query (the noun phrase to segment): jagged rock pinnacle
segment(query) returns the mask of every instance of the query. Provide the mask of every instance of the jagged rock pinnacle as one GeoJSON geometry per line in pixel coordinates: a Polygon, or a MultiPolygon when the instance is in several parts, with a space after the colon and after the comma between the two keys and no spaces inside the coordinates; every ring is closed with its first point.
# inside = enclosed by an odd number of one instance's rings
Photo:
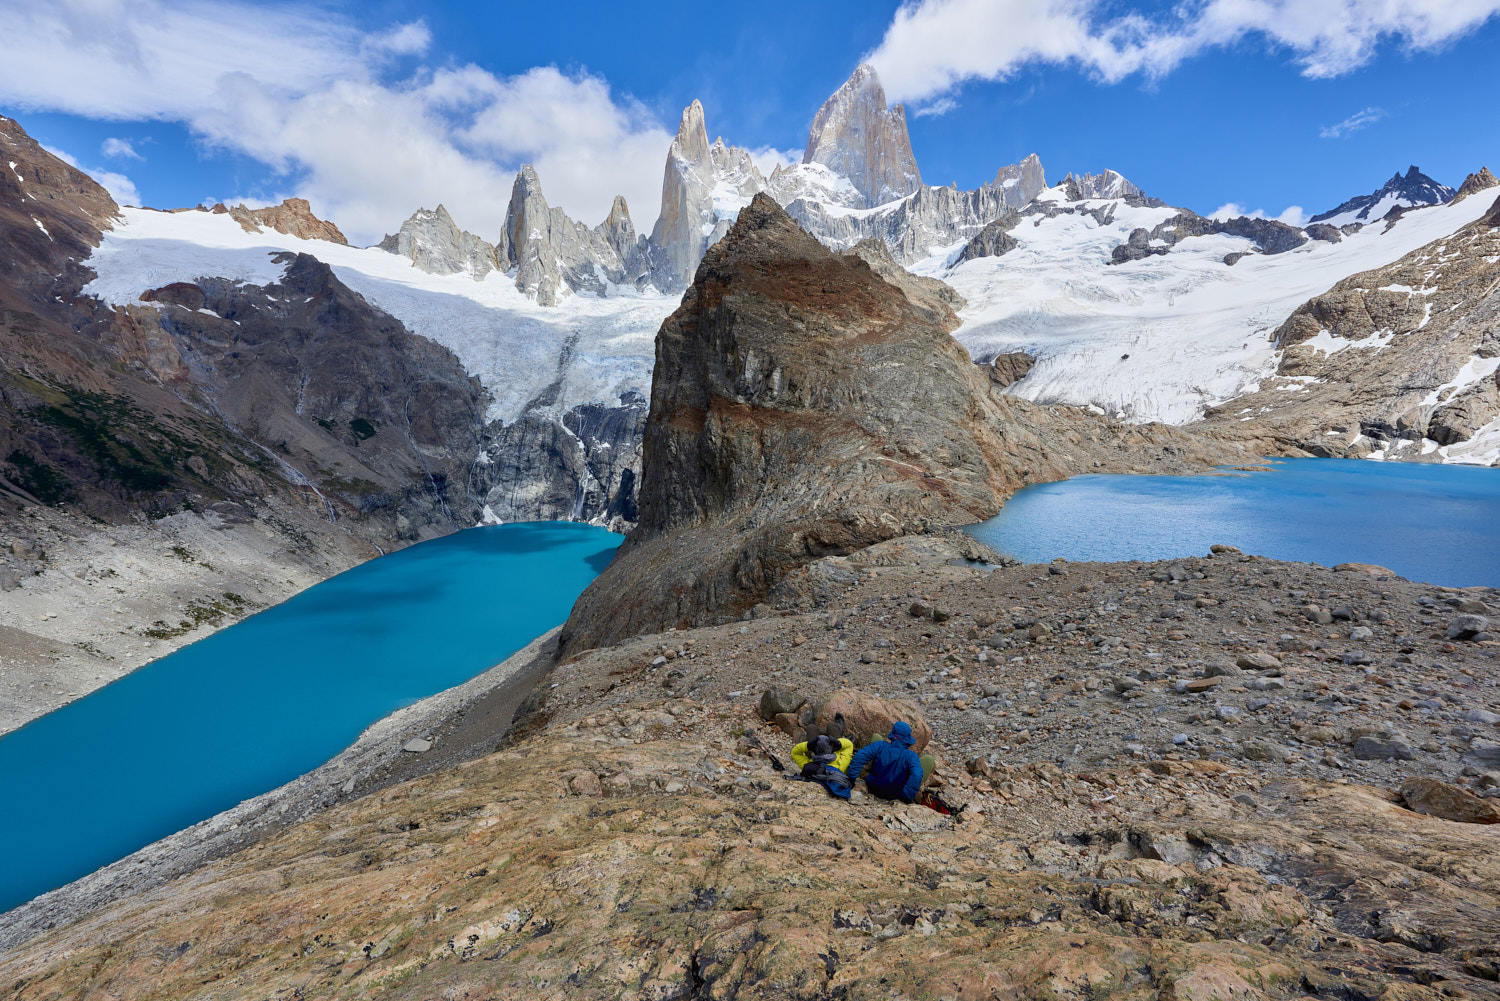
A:
{"type": "Polygon", "coordinates": [[[885,94],[874,67],[862,62],[847,81],[825,102],[813,121],[804,155],[803,163],[820,163],[848,179],[871,206],[901,198],[922,187],[922,178],[910,145],[903,105],[888,109],[885,94]]]}

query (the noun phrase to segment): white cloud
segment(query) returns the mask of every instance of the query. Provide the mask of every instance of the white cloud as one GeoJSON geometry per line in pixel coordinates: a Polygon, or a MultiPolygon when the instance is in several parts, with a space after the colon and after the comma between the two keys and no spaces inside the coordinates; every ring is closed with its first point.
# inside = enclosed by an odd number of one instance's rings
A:
{"type": "Polygon", "coordinates": [[[617,98],[599,77],[542,67],[504,78],[474,66],[427,70],[410,63],[430,47],[430,32],[420,21],[371,34],[338,15],[313,7],[224,0],[63,0],[55,4],[34,4],[7,18],[7,58],[0,61],[0,98],[12,106],[118,120],[162,119],[183,123],[211,145],[250,155],[286,175],[280,186],[310,200],[315,211],[336,221],[355,241],[368,242],[395,228],[415,208],[445,203],[460,225],[492,240],[500,233],[515,171],[525,162],[537,166],[548,201],[589,225],[603,221],[615,193],[625,194],[638,230],[649,230],[656,216],[669,133],[635,101],[617,98]]]}
{"type": "Polygon", "coordinates": [[[1340,76],[1369,62],[1381,40],[1393,39],[1409,51],[1431,51],[1471,31],[1500,12],[1500,0],[1185,0],[1155,19],[1135,13],[1115,14],[1107,0],[910,0],[898,10],[879,47],[867,58],[876,66],[890,100],[922,101],[947,92],[968,80],[1005,80],[1030,63],[1073,64],[1109,83],[1137,73],[1159,78],[1203,51],[1257,36],[1289,52],[1308,78],[1340,76]]]}
{"type": "Polygon", "coordinates": [[[90,175],[120,205],[141,205],[141,198],[135,184],[126,176],[120,173],[84,165],[75,157],[60,149],[49,147],[44,147],[52,154],[72,166],[90,175]]]}
{"type": "Polygon", "coordinates": [[[915,108],[912,116],[918,118],[933,116],[941,116],[958,107],[957,101],[949,97],[941,97],[915,108]]]}
{"type": "Polygon", "coordinates": [[[101,152],[104,156],[113,158],[143,160],[143,156],[135,150],[132,144],[128,140],[112,137],[108,137],[101,145],[101,152]]]}
{"type": "Polygon", "coordinates": [[[1272,216],[1262,209],[1249,210],[1238,204],[1231,202],[1223,205],[1209,214],[1209,218],[1222,221],[1240,217],[1261,218],[1270,218],[1299,228],[1306,225],[1311,216],[1300,206],[1294,205],[1287,208],[1278,215],[1272,216]]]}
{"type": "Polygon", "coordinates": [[[1319,133],[1320,137],[1326,139],[1337,139],[1362,129],[1383,119],[1387,113],[1382,108],[1374,107],[1367,107],[1336,124],[1322,128],[1319,133]]]}
{"type": "Polygon", "coordinates": [[[788,167],[801,162],[804,150],[782,150],[768,146],[748,150],[752,161],[763,176],[768,177],[778,166],[788,167]]]}

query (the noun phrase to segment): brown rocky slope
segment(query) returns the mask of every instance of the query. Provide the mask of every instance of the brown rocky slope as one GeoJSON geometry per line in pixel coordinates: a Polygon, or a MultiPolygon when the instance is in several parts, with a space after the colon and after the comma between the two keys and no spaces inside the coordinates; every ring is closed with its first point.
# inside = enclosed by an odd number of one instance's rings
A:
{"type": "Polygon", "coordinates": [[[995,513],[1015,488],[1089,469],[1119,469],[1162,460],[1195,467],[1253,457],[1253,449],[1156,425],[1128,429],[1069,407],[1043,407],[1000,394],[949,333],[956,325],[952,292],[927,279],[883,277],[884,263],[866,247],[839,254],[822,247],[767,196],[759,195],[704,258],[682,304],[660,330],[638,501],[639,523],[612,564],[582,596],[562,634],[564,649],[574,652],[647,631],[737,617],[757,603],[791,571],[819,557],[847,553],[897,536],[981,520],[995,513]]]}
{"type": "MultiPolygon", "coordinates": [[[[206,620],[218,625],[391,548],[475,524],[481,507],[468,498],[468,471],[482,444],[486,398],[449,350],[416,336],[343,285],[326,266],[308,256],[285,255],[283,279],[264,289],[211,278],[140,291],[143,302],[111,310],[80,291],[92,277],[88,260],[119,210],[101,186],[41,148],[13,119],[0,118],[0,390],[0,711],[0,733],[199,635],[206,620]]],[[[304,205],[256,217],[268,225],[294,222],[304,205]]]]}

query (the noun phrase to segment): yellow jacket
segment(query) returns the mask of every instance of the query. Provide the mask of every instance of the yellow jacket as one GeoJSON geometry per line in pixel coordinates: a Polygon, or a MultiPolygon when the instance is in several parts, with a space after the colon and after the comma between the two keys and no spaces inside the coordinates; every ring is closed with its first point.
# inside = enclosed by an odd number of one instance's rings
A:
{"type": "MultiPolygon", "coordinates": [[[[837,749],[832,766],[837,768],[841,771],[847,771],[854,753],[854,746],[851,740],[841,737],[837,742],[837,749]]],[[[806,741],[792,747],[791,756],[799,770],[812,759],[806,741]]]]}

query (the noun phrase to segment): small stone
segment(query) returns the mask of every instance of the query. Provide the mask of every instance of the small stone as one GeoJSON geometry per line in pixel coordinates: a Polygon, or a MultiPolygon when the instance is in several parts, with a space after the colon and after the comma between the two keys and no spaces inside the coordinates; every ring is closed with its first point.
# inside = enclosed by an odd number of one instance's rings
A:
{"type": "Polygon", "coordinates": [[[405,752],[418,753],[422,753],[431,749],[433,745],[433,741],[423,738],[413,738],[403,745],[402,750],[405,752]]]}
{"type": "Polygon", "coordinates": [[[1344,653],[1340,659],[1343,664],[1351,666],[1367,665],[1373,663],[1373,658],[1366,652],[1362,650],[1352,650],[1344,653]]]}
{"type": "Polygon", "coordinates": [[[1184,733],[1178,733],[1172,737],[1172,743],[1177,746],[1186,745],[1189,741],[1189,736],[1184,733]]]}
{"type": "Polygon", "coordinates": [[[1302,728],[1298,735],[1304,742],[1320,744],[1332,743],[1338,741],[1338,731],[1333,727],[1322,725],[1315,725],[1302,728]]]}
{"type": "Polygon", "coordinates": [[[858,661],[864,664],[875,664],[878,660],[878,655],[876,651],[872,650],[868,650],[859,654],[858,661]]]}
{"type": "Polygon", "coordinates": [[[1032,640],[1039,640],[1052,634],[1052,629],[1044,623],[1037,622],[1028,629],[1027,634],[1032,640]]]}
{"type": "Polygon", "coordinates": [[[1112,685],[1115,691],[1121,695],[1142,687],[1143,683],[1139,680],[1134,678],[1125,677],[1112,680],[1112,685]]]}
{"type": "Polygon", "coordinates": [[[796,713],[806,702],[805,698],[782,686],[772,686],[762,693],[759,704],[759,716],[764,721],[772,721],[779,715],[785,713],[796,713]]]}
{"type": "Polygon", "coordinates": [[[1235,678],[1241,676],[1242,672],[1238,664],[1231,663],[1225,659],[1209,663],[1203,670],[1203,678],[1235,678]]]}
{"type": "Polygon", "coordinates": [[[1364,626],[1358,626],[1349,631],[1348,639],[1355,642],[1365,641],[1373,638],[1374,634],[1373,630],[1364,626]]]}
{"type": "Polygon", "coordinates": [[[1283,690],[1286,686],[1286,681],[1280,678],[1270,677],[1258,677],[1245,680],[1245,685],[1249,690],[1262,692],[1283,690]]]}
{"type": "Polygon", "coordinates": [[[925,602],[919,601],[915,601],[908,607],[908,614],[913,617],[920,618],[930,617],[932,610],[932,606],[925,602]]]}
{"type": "Polygon", "coordinates": [[[650,666],[654,668],[658,668],[666,665],[668,662],[667,658],[663,655],[659,655],[650,662],[650,666]]]}
{"type": "Polygon", "coordinates": [[[1212,677],[1206,678],[1193,679],[1183,683],[1184,688],[1187,692],[1196,693],[1206,691],[1218,686],[1222,683],[1222,677],[1212,677]]]}
{"type": "Polygon", "coordinates": [[[807,642],[807,636],[799,634],[793,637],[792,643],[794,647],[799,647],[803,645],[807,642]]]}
{"type": "Polygon", "coordinates": [[[1483,709],[1470,709],[1459,713],[1457,718],[1469,722],[1475,722],[1493,726],[1500,723],[1500,715],[1483,709]]]}
{"type": "Polygon", "coordinates": [[[1455,607],[1457,611],[1468,614],[1487,615],[1491,614],[1491,609],[1484,602],[1474,599],[1467,599],[1460,602],[1455,607]]]}
{"type": "Polygon", "coordinates": [[[1417,756],[1417,749],[1400,737],[1385,739],[1370,735],[1358,738],[1353,748],[1353,757],[1363,760],[1385,760],[1394,758],[1400,760],[1415,760],[1417,756]]]}
{"type": "Polygon", "coordinates": [[[1282,664],[1278,658],[1268,653],[1260,651],[1241,654],[1236,660],[1236,666],[1248,670],[1268,670],[1281,668],[1282,664]]]}

